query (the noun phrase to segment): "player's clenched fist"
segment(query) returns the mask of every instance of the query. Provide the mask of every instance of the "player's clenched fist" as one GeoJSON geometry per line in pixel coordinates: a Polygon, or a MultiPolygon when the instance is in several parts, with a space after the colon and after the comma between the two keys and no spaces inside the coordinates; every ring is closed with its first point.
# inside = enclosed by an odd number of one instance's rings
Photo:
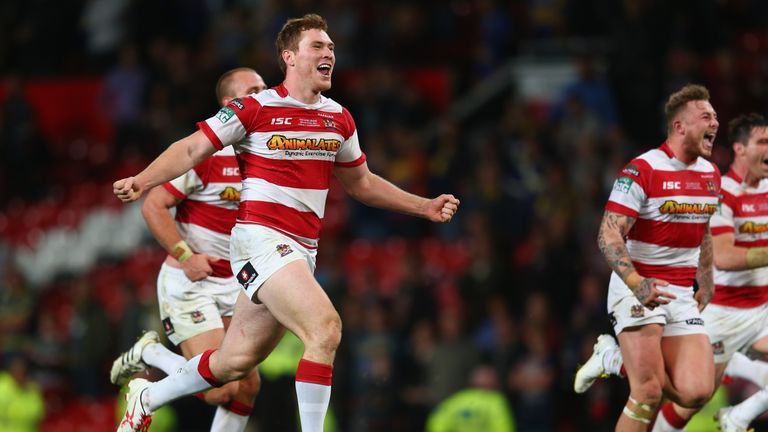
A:
{"type": "Polygon", "coordinates": [[[135,201],[140,197],[143,191],[139,185],[135,181],[134,177],[124,178],[113,183],[113,192],[122,202],[127,203],[135,201]]]}
{"type": "Polygon", "coordinates": [[[451,194],[443,194],[433,199],[429,202],[427,215],[428,219],[434,222],[449,222],[457,211],[460,204],[460,201],[451,194]]]}

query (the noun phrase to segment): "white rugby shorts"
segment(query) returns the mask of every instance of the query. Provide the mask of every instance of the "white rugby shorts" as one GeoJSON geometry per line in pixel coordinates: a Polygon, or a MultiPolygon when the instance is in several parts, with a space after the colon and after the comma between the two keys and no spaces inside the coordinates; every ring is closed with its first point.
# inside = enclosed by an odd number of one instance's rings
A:
{"type": "Polygon", "coordinates": [[[235,303],[241,290],[234,277],[226,278],[212,277],[196,282],[192,282],[187,278],[182,269],[172,267],[164,263],[161,268],[158,277],[157,287],[160,315],[165,332],[169,340],[176,345],[192,337],[211,330],[223,327],[222,316],[229,316],[233,315],[235,303]]]}
{"type": "Polygon", "coordinates": [[[727,363],[736,351],[741,352],[745,354],[754,343],[768,335],[768,304],[752,308],[739,308],[713,304],[709,304],[702,313],[706,323],[705,327],[708,333],[713,350],[716,363],[727,363]]]}
{"type": "Polygon", "coordinates": [[[315,271],[317,249],[308,249],[290,237],[278,231],[260,225],[239,223],[232,229],[230,245],[230,260],[236,281],[246,290],[247,297],[252,299],[257,290],[279,269],[291,262],[299,260],[305,260],[309,266],[311,273],[315,271]]]}
{"type": "Polygon", "coordinates": [[[608,313],[616,335],[626,328],[651,324],[664,324],[663,337],[696,334],[706,334],[704,321],[698,309],[698,304],[694,298],[692,287],[684,287],[671,284],[660,289],[678,297],[667,304],[659,306],[652,310],[643,306],[634,294],[615,272],[611,276],[609,287],[607,306],[608,313]]]}

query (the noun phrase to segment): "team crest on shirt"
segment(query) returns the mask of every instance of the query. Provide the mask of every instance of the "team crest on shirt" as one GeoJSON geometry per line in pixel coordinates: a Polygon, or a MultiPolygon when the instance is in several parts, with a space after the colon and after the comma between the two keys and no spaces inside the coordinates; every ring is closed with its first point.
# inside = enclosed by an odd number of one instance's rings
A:
{"type": "Polygon", "coordinates": [[[280,244],[276,246],[277,253],[278,252],[282,258],[289,254],[293,252],[293,251],[290,245],[284,244],[280,244]]]}
{"type": "Polygon", "coordinates": [[[705,181],[705,186],[707,191],[716,196],[719,192],[714,182],[710,180],[706,180],[708,181],[705,181]]]}
{"type": "Polygon", "coordinates": [[[630,311],[631,317],[634,318],[640,318],[644,316],[644,308],[643,306],[638,304],[639,305],[632,305],[630,311]]]}
{"type": "Polygon", "coordinates": [[[193,323],[197,324],[206,321],[206,317],[205,316],[201,311],[197,310],[190,312],[190,314],[191,318],[193,322],[193,323]]]}
{"type": "Polygon", "coordinates": [[[717,341],[719,342],[712,343],[713,354],[720,355],[724,354],[725,350],[724,349],[724,345],[722,341],[717,341]]]}
{"type": "Polygon", "coordinates": [[[235,113],[233,109],[227,106],[220,109],[218,113],[217,113],[215,117],[222,123],[225,123],[234,116],[235,116],[235,113]]]}
{"type": "Polygon", "coordinates": [[[322,119],[325,127],[329,129],[337,129],[337,127],[335,122],[333,119],[323,118],[322,119]]]}

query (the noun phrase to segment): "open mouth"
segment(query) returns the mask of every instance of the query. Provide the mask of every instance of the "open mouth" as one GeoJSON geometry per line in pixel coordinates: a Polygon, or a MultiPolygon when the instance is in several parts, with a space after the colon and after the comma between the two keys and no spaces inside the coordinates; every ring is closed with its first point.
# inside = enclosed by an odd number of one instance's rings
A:
{"type": "Polygon", "coordinates": [[[326,63],[323,63],[317,67],[317,69],[320,73],[322,75],[328,77],[331,75],[331,65],[326,63]]]}
{"type": "Polygon", "coordinates": [[[714,141],[715,137],[715,133],[713,132],[708,132],[704,134],[703,138],[705,142],[707,142],[710,147],[713,146],[714,141]]]}

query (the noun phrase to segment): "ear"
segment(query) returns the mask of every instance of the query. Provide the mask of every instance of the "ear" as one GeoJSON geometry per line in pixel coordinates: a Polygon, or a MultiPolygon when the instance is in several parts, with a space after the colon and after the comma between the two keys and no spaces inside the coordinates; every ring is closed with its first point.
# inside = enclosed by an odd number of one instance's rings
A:
{"type": "Polygon", "coordinates": [[[234,98],[229,96],[224,96],[220,101],[220,106],[223,107],[227,106],[234,98]]]}
{"type": "Polygon", "coordinates": [[[286,67],[291,66],[291,67],[295,66],[295,55],[293,51],[287,49],[282,51],[281,56],[283,61],[286,65],[286,67]]]}
{"type": "Polygon", "coordinates": [[[740,155],[744,153],[745,151],[746,146],[740,142],[734,142],[732,146],[735,155],[740,155]]]}
{"type": "Polygon", "coordinates": [[[685,133],[685,128],[684,121],[679,117],[672,121],[672,128],[675,133],[675,134],[684,135],[685,133]]]}

